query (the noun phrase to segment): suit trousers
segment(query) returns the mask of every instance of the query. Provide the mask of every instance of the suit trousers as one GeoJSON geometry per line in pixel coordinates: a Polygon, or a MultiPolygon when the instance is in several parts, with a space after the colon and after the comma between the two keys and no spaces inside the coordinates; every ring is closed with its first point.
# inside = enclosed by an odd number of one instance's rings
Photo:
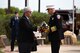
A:
{"type": "Polygon", "coordinates": [[[16,39],[16,35],[12,35],[11,38],[11,51],[14,51],[14,44],[16,39]]]}
{"type": "Polygon", "coordinates": [[[18,43],[18,45],[19,53],[31,53],[31,49],[32,45],[31,43],[18,43]]]}
{"type": "Polygon", "coordinates": [[[60,40],[53,40],[55,41],[51,41],[51,52],[54,53],[59,53],[60,45],[60,40]]]}

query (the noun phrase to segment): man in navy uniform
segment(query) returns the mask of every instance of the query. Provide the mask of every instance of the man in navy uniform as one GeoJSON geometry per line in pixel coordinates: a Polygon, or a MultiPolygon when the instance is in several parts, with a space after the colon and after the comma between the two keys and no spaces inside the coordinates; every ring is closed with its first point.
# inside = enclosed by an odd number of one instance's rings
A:
{"type": "Polygon", "coordinates": [[[18,35],[18,31],[19,27],[18,28],[19,20],[19,16],[18,12],[15,12],[15,14],[11,19],[10,23],[11,33],[11,51],[14,51],[14,43],[18,35]]]}
{"type": "Polygon", "coordinates": [[[48,13],[51,15],[49,21],[48,26],[49,24],[49,32],[48,36],[49,40],[51,43],[51,52],[54,53],[59,53],[60,46],[61,40],[61,39],[65,39],[64,38],[62,30],[62,23],[60,15],[56,13],[55,9],[53,5],[48,5],[47,7],[46,5],[48,13]]]}

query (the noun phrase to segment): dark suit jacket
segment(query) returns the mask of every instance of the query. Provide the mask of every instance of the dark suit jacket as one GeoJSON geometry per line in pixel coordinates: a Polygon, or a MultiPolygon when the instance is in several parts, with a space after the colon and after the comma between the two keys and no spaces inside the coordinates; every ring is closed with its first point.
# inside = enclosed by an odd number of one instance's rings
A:
{"type": "Polygon", "coordinates": [[[50,18],[48,25],[50,26],[50,31],[48,35],[49,39],[49,41],[58,40],[65,38],[64,37],[63,33],[62,29],[63,31],[62,27],[62,23],[61,19],[59,19],[57,18],[57,14],[55,12],[50,18]],[[57,30],[53,32],[51,31],[51,27],[54,27],[52,26],[56,26],[57,30]]]}
{"type": "Polygon", "coordinates": [[[34,27],[32,23],[28,21],[28,19],[24,16],[23,15],[19,22],[19,29],[18,42],[20,43],[24,43],[22,42],[27,43],[32,43],[34,40],[34,36],[35,38],[33,31],[36,31],[37,29],[37,27],[34,27]]]}
{"type": "Polygon", "coordinates": [[[19,19],[21,17],[18,17],[18,19],[15,19],[15,16],[13,16],[12,18],[11,16],[10,27],[11,28],[15,28],[16,27],[15,24],[16,26],[16,21],[18,22],[17,25],[19,23],[19,19]]]}
{"type": "Polygon", "coordinates": [[[18,31],[19,27],[18,28],[19,24],[19,18],[17,19],[16,20],[14,15],[11,19],[10,24],[11,32],[11,36],[15,36],[18,35],[18,31]]]}

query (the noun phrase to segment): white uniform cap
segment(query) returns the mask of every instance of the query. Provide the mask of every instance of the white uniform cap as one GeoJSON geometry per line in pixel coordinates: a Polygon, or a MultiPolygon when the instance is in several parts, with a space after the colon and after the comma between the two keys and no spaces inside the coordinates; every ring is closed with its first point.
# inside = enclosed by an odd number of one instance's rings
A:
{"type": "Polygon", "coordinates": [[[56,7],[53,5],[48,5],[46,6],[47,10],[50,9],[52,9],[56,7]]]}
{"type": "Polygon", "coordinates": [[[25,7],[23,10],[24,13],[28,11],[31,11],[30,7],[25,7]]]}

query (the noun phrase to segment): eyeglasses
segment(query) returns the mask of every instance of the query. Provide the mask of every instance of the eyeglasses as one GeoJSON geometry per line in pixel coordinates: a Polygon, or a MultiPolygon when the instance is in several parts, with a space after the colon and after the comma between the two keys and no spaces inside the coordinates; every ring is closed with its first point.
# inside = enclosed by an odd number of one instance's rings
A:
{"type": "Polygon", "coordinates": [[[27,11],[30,13],[32,13],[32,11],[27,11]]]}

